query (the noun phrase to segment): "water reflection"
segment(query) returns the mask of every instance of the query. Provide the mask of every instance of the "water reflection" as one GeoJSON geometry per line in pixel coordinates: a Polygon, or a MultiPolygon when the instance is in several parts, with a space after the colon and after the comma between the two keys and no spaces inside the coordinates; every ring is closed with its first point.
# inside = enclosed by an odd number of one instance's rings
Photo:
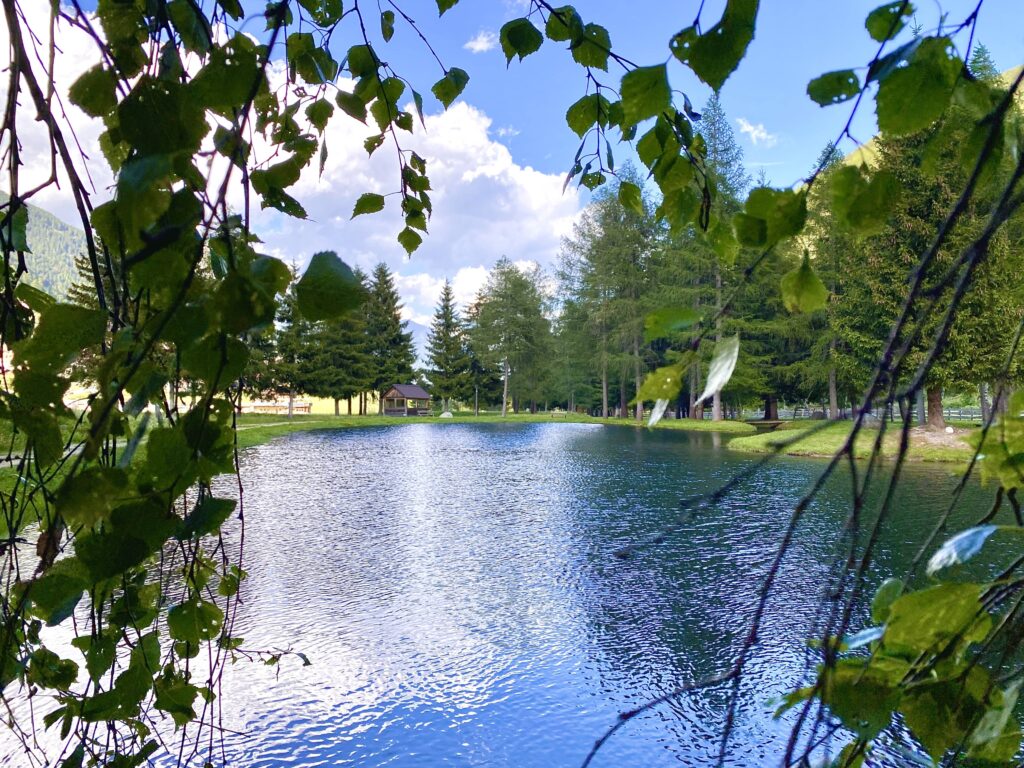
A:
{"type": "MultiPolygon", "coordinates": [[[[238,629],[248,647],[291,647],[310,656],[312,667],[284,661],[278,669],[244,663],[230,667],[224,684],[225,727],[249,734],[226,739],[227,763],[233,766],[507,766],[549,768],[578,765],[595,739],[618,713],[684,683],[727,669],[743,640],[761,576],[774,553],[794,502],[823,466],[817,462],[782,459],[758,472],[741,492],[714,508],[680,518],[678,499],[722,484],[751,461],[724,448],[716,437],[571,424],[481,425],[444,424],[296,435],[253,450],[244,457],[247,584],[238,629]],[[682,532],[623,561],[612,551],[682,519],[682,532]]],[[[813,624],[846,513],[847,480],[839,476],[808,512],[769,605],[759,643],[744,680],[731,766],[771,765],[785,741],[787,726],[773,721],[766,701],[794,686],[805,666],[805,637],[813,624]]],[[[702,766],[713,760],[726,692],[706,689],[635,720],[607,745],[597,766],[702,766]]],[[[952,484],[942,472],[910,467],[890,534],[884,537],[870,581],[876,584],[915,551],[952,484]]],[[[986,507],[977,488],[968,505],[986,507]]],[[[226,480],[219,492],[235,493],[226,480]]]]}

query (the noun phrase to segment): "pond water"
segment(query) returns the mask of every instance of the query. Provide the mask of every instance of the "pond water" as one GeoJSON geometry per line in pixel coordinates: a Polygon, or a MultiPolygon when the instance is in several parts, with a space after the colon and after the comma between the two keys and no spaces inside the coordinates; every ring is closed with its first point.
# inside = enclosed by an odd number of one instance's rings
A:
{"type": "MultiPolygon", "coordinates": [[[[794,501],[824,466],[820,461],[780,459],[720,505],[685,519],[682,532],[623,561],[611,553],[679,519],[679,498],[714,487],[757,459],[728,451],[719,436],[570,424],[470,425],[442,424],[294,435],[251,450],[244,457],[246,520],[245,566],[250,574],[238,622],[247,647],[291,648],[309,656],[311,667],[286,657],[277,668],[241,663],[228,668],[222,697],[225,727],[248,734],[226,739],[228,763],[240,766],[480,766],[538,768],[576,766],[617,714],[687,682],[727,670],[746,632],[762,575],[775,551],[794,501]]],[[[805,662],[804,639],[815,614],[845,516],[847,484],[840,478],[809,511],[770,603],[758,644],[743,684],[730,766],[775,765],[789,726],[773,721],[769,701],[796,685],[805,662]]],[[[674,701],[630,722],[601,750],[595,766],[701,766],[713,763],[727,692],[711,688],[674,701]]],[[[911,556],[947,499],[952,480],[943,469],[911,466],[869,579],[875,585],[911,556]]],[[[983,509],[987,495],[972,487],[967,506],[983,509]]]]}

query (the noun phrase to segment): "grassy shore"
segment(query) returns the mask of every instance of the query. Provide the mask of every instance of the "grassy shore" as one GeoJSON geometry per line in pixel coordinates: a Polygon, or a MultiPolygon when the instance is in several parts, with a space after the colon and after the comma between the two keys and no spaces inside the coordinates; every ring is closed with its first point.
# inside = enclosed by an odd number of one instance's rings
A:
{"type": "MultiPolygon", "coordinates": [[[[770,453],[781,443],[787,443],[781,452],[788,455],[815,457],[832,457],[840,448],[851,430],[851,422],[841,422],[824,426],[819,422],[815,424],[787,424],[775,431],[735,438],[728,443],[729,449],[752,453],[770,453]]],[[[954,463],[968,461],[973,451],[965,439],[972,430],[960,428],[951,434],[913,428],[911,432],[908,460],[954,463]]],[[[853,450],[857,458],[868,458],[877,435],[877,427],[866,427],[858,436],[853,450]]],[[[882,455],[888,458],[896,457],[899,445],[899,425],[890,425],[883,441],[882,455]]]]}
{"type": "MultiPolygon", "coordinates": [[[[526,413],[502,417],[496,414],[483,414],[479,416],[457,414],[451,420],[434,417],[408,417],[404,418],[375,416],[294,415],[291,419],[284,415],[252,414],[241,414],[238,421],[238,440],[240,449],[264,443],[273,438],[295,432],[324,429],[328,430],[403,425],[419,423],[443,424],[460,423],[584,423],[626,427],[645,428],[646,422],[639,425],[632,419],[604,419],[569,413],[526,413]]],[[[654,429],[678,431],[713,431],[731,434],[749,434],[755,431],[754,427],[743,422],[731,421],[712,422],[683,419],[679,420],[663,420],[654,429]]]]}

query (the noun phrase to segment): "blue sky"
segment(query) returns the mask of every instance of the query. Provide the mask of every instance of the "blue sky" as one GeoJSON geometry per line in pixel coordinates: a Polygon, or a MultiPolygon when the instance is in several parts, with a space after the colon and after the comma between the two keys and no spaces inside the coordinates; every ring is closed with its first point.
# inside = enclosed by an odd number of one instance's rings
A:
{"type": "MultiPolygon", "coordinates": [[[[825,71],[861,66],[871,59],[878,47],[864,31],[864,17],[879,3],[850,0],[765,0],[761,5],[757,34],[739,70],[728,80],[720,95],[736,129],[741,118],[750,126],[761,126],[768,136],[740,134],[750,168],[764,167],[773,183],[788,186],[807,173],[825,142],[836,136],[846,119],[849,104],[824,109],[811,102],[804,91],[809,80],[825,71]]],[[[561,172],[569,166],[576,147],[575,137],[561,122],[566,107],[582,94],[585,85],[582,71],[557,45],[547,40],[538,53],[507,68],[499,48],[475,55],[461,46],[481,32],[496,33],[504,21],[520,15],[525,4],[506,0],[479,2],[464,0],[436,24],[431,17],[430,32],[450,54],[444,61],[469,70],[472,78],[463,98],[487,113],[499,127],[510,127],[519,133],[504,140],[517,160],[549,172],[561,172]]],[[[640,64],[672,60],[667,49],[668,36],[691,22],[699,3],[646,0],[578,2],[584,20],[604,24],[611,32],[614,49],[640,64]]],[[[987,45],[1002,70],[1024,63],[1024,17],[1019,0],[989,0],[984,7],[976,38],[987,45]]],[[[965,17],[977,2],[973,0],[939,4],[920,1],[917,19],[929,31],[937,26],[943,10],[951,21],[965,17]]],[[[705,102],[711,91],[683,66],[672,63],[673,86],[686,92],[696,106],[705,102]]],[[[870,104],[856,124],[855,135],[866,140],[875,132],[870,104]]],[[[703,14],[705,26],[715,22],[724,2],[706,2],[703,14]]],[[[621,73],[610,70],[608,81],[621,73]]]]}
{"type": "MultiPolygon", "coordinates": [[[[310,213],[310,221],[295,221],[274,212],[259,212],[254,223],[268,251],[301,267],[318,250],[335,250],[347,261],[368,270],[381,260],[395,271],[409,320],[427,324],[445,277],[453,279],[458,300],[468,302],[482,284],[488,270],[500,256],[552,268],[562,241],[587,200],[586,192],[561,192],[562,179],[579,143],[564,122],[565,109],[585,92],[584,72],[560,45],[546,40],[539,52],[508,67],[495,39],[503,23],[526,12],[527,0],[463,0],[439,20],[434,0],[405,0],[401,5],[420,25],[446,65],[467,69],[472,79],[459,101],[445,114],[428,90],[442,71],[412,30],[399,21],[391,44],[380,43],[378,52],[426,96],[427,127],[405,141],[428,160],[435,210],[426,241],[410,260],[394,239],[402,223],[392,205],[381,214],[349,221],[353,203],[363,191],[394,192],[397,176],[394,151],[384,147],[368,160],[361,146],[370,129],[338,113],[326,132],[329,157],[323,176],[310,168],[293,191],[310,213]]],[[[755,38],[744,61],[722,89],[722,100],[753,175],[762,168],[773,185],[790,186],[806,175],[826,142],[836,137],[847,120],[850,104],[821,109],[805,95],[807,81],[826,71],[866,65],[877,48],[864,30],[863,19],[878,3],[859,0],[763,0],[755,38]]],[[[669,37],[692,22],[700,0],[583,0],[576,5],[584,20],[608,27],[615,51],[642,65],[669,61],[673,86],[687,93],[698,110],[711,92],[668,54],[669,37]]],[[[988,47],[1001,70],[1024,63],[1024,32],[1020,0],[986,0],[975,37],[988,47]]],[[[110,195],[111,181],[97,143],[101,126],[70,106],[67,117],[90,157],[87,164],[96,186],[96,203],[110,195]]],[[[58,87],[63,90],[96,59],[93,44],[66,27],[59,31],[58,87]]],[[[917,21],[927,33],[935,29],[944,13],[954,23],[971,12],[977,0],[957,0],[943,4],[919,0],[917,21]]],[[[48,172],[48,148],[42,138],[23,130],[26,181],[48,172]]],[[[35,201],[73,222],[73,205],[62,190],[50,189],[35,201]]],[[[874,134],[873,103],[865,102],[854,124],[853,134],[864,142],[874,134]]],[[[706,29],[717,21],[725,0],[706,0],[701,21],[706,29]]],[[[376,34],[376,2],[362,4],[368,27],[376,34]]],[[[338,58],[353,41],[351,30],[338,34],[338,58]]],[[[263,21],[257,15],[243,29],[260,35],[263,21]]],[[[27,3],[29,14],[45,14],[47,3],[27,3]]],[[[622,74],[613,67],[603,82],[614,86],[622,74]]],[[[615,152],[618,164],[630,156],[630,149],[620,145],[615,152]]]]}

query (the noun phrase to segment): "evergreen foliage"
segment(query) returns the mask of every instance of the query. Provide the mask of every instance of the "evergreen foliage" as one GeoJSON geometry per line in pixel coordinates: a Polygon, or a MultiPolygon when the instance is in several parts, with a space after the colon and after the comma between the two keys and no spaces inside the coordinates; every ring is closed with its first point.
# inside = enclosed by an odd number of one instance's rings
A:
{"type": "Polygon", "coordinates": [[[370,278],[365,310],[367,339],[366,350],[370,362],[368,379],[371,389],[378,393],[379,409],[383,413],[383,394],[391,386],[398,383],[407,383],[411,380],[416,357],[411,333],[405,330],[407,323],[401,317],[401,303],[392,275],[384,263],[380,263],[374,269],[370,278]]]}
{"type": "Polygon", "coordinates": [[[456,306],[451,283],[446,278],[428,337],[427,358],[430,367],[428,375],[432,395],[442,400],[450,411],[450,400],[466,398],[470,394],[471,362],[465,326],[456,306]]]}

